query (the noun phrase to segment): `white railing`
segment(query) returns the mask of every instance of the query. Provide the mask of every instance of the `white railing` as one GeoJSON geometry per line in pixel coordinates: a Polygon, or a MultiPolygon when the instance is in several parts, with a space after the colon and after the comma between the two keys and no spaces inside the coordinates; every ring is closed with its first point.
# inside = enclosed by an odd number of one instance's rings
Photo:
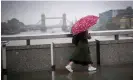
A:
{"type": "MultiPolygon", "coordinates": [[[[23,35],[19,36],[21,35],[17,36],[1,36],[1,40],[4,41],[19,40],[25,40],[40,39],[44,39],[59,38],[63,38],[72,37],[72,34],[68,33],[64,33],[62,34],[41,34],[33,35],[35,34],[31,35],[23,35]]],[[[133,34],[133,29],[129,29],[127,30],[115,30],[101,31],[92,31],[88,32],[92,35],[90,36],[109,36],[113,35],[116,37],[113,39],[117,40],[120,38],[117,36],[124,34],[133,34]]]]}

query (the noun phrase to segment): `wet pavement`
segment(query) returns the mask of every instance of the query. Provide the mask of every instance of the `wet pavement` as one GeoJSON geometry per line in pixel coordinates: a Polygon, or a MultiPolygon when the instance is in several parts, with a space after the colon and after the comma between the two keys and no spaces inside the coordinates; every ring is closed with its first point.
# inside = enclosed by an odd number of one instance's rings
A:
{"type": "Polygon", "coordinates": [[[97,71],[90,72],[84,71],[76,71],[72,73],[70,73],[66,70],[52,72],[50,71],[46,71],[30,72],[9,72],[7,78],[7,80],[133,80],[133,64],[129,64],[131,65],[124,65],[114,66],[110,66],[98,67],[97,71]]]}

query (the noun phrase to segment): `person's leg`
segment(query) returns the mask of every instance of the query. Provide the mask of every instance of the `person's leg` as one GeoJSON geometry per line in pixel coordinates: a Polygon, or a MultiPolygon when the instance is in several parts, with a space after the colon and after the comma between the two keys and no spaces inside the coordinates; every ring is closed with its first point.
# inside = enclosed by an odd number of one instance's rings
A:
{"type": "Polygon", "coordinates": [[[68,65],[72,66],[73,62],[74,61],[70,61],[68,65]]]}
{"type": "Polygon", "coordinates": [[[95,71],[97,69],[91,65],[93,64],[88,64],[88,71],[95,71]]]}
{"type": "Polygon", "coordinates": [[[89,52],[88,56],[89,62],[88,67],[88,71],[95,71],[97,69],[91,65],[94,63],[92,62],[91,53],[89,47],[88,48],[88,54],[89,52]]]}
{"type": "Polygon", "coordinates": [[[71,60],[66,67],[67,70],[71,72],[73,72],[72,67],[73,62],[71,60]]]}

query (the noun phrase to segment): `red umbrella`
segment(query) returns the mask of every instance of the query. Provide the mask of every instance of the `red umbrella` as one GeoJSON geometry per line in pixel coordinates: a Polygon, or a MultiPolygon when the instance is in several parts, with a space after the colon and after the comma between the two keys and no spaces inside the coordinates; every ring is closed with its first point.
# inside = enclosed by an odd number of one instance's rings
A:
{"type": "Polygon", "coordinates": [[[74,34],[74,35],[82,32],[88,30],[91,26],[95,25],[99,17],[93,15],[89,15],[87,16],[82,18],[75,23],[72,27],[72,34],[74,34]]]}

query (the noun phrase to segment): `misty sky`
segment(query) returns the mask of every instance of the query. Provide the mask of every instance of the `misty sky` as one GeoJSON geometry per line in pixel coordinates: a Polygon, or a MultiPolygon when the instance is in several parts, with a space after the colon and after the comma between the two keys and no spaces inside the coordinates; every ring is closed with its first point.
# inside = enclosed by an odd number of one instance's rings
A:
{"type": "MultiPolygon", "coordinates": [[[[43,13],[45,13],[46,17],[58,17],[62,16],[63,13],[66,13],[67,15],[67,19],[70,21],[74,21],[76,16],[77,20],[78,19],[84,16],[91,14],[96,15],[100,15],[98,14],[108,10],[115,9],[124,9],[128,6],[132,6],[133,8],[133,1],[128,2],[126,1],[121,1],[113,2],[115,1],[110,2],[100,1],[96,2],[96,1],[64,1],[49,1],[51,2],[45,1],[2,1],[1,4],[1,14],[2,20],[0,21],[6,21],[12,18],[16,18],[22,22],[24,22],[26,24],[35,24],[41,19],[40,16],[43,13]]],[[[49,25],[57,24],[61,21],[59,20],[47,20],[46,24],[49,25]]]]}

